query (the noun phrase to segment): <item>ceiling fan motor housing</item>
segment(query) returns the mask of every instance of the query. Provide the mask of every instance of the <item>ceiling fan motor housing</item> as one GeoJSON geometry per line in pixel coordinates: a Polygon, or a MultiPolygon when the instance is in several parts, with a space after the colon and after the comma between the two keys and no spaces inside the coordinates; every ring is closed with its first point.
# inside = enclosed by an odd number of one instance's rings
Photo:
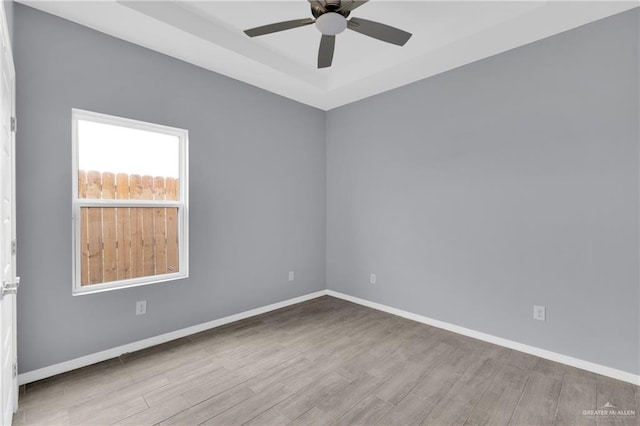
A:
{"type": "Polygon", "coordinates": [[[350,10],[347,8],[343,8],[342,0],[327,0],[323,3],[317,2],[311,2],[311,10],[312,14],[315,18],[319,18],[322,15],[330,12],[334,12],[339,14],[347,18],[350,14],[350,10]]]}

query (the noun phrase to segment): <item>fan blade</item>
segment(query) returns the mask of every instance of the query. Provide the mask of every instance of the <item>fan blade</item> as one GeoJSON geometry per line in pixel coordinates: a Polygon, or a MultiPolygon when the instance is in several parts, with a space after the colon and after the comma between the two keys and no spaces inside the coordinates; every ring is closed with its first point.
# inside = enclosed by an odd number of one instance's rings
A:
{"type": "Polygon", "coordinates": [[[335,36],[322,35],[318,56],[318,68],[323,68],[330,67],[332,63],[334,51],[335,43],[335,36]]]}
{"type": "Polygon", "coordinates": [[[300,19],[276,23],[262,26],[250,29],[243,31],[250,37],[254,37],[281,31],[291,29],[308,25],[312,24],[316,21],[311,18],[303,18],[305,19],[300,19]]]}
{"type": "Polygon", "coordinates": [[[397,45],[402,46],[411,38],[412,34],[396,28],[373,21],[354,17],[348,21],[348,28],[362,34],[379,40],[397,45]]]}
{"type": "Polygon", "coordinates": [[[341,2],[340,11],[352,11],[357,8],[368,2],[368,0],[342,0],[341,2]]]}

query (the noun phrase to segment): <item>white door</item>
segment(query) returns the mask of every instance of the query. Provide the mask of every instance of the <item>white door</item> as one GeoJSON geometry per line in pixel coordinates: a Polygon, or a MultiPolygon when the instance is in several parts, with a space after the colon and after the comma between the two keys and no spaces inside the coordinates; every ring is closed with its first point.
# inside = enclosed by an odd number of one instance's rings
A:
{"type": "Polygon", "coordinates": [[[10,425],[14,411],[17,409],[17,398],[18,394],[16,358],[16,295],[19,280],[16,276],[15,259],[15,204],[14,200],[15,186],[14,182],[15,170],[14,151],[15,147],[14,136],[15,125],[14,110],[15,75],[4,7],[3,3],[0,12],[0,50],[0,209],[0,267],[2,282],[0,290],[0,380],[1,394],[0,409],[2,425],[10,425]]]}

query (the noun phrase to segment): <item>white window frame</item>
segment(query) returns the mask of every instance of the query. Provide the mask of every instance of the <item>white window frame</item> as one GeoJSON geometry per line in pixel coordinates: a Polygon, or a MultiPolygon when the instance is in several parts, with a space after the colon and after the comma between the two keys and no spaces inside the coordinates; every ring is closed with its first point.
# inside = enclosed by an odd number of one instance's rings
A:
{"type": "Polygon", "coordinates": [[[81,295],[151,284],[187,278],[189,276],[188,249],[188,136],[187,130],[73,108],[72,113],[72,163],[73,237],[73,268],[72,295],[81,295]],[[179,201],[153,200],[112,200],[79,198],[78,178],[79,166],[79,145],[77,124],[79,120],[88,121],[169,135],[179,138],[179,201]],[[179,272],[158,275],[141,277],[81,286],[81,252],[80,217],[81,207],[163,207],[178,208],[178,246],[179,272]]]}

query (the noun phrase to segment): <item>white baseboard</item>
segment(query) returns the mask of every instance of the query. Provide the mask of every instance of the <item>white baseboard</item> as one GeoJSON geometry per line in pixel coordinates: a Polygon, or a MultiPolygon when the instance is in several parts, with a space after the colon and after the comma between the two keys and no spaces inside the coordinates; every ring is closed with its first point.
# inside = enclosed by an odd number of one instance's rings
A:
{"type": "Polygon", "coordinates": [[[117,357],[123,354],[143,349],[223,325],[326,295],[338,298],[425,324],[536,356],[623,381],[636,385],[640,385],[640,376],[631,373],[561,354],[491,335],[424,316],[370,301],[331,290],[323,290],[305,295],[197,325],[128,344],[39,369],[20,374],[17,381],[20,385],[29,383],[113,358],[117,357]]]}
{"type": "Polygon", "coordinates": [[[283,301],[211,321],[160,335],[99,352],[24,373],[18,375],[18,384],[21,385],[50,377],[79,368],[117,357],[123,354],[133,352],[170,341],[240,320],[265,313],[302,302],[323,296],[327,294],[326,289],[316,292],[283,301]]]}
{"type": "Polygon", "coordinates": [[[331,290],[327,290],[327,295],[346,300],[358,304],[432,326],[508,348],[581,369],[630,383],[636,385],[640,385],[640,376],[627,372],[609,367],[572,357],[513,341],[459,326],[441,321],[417,314],[341,293],[331,290]]]}

